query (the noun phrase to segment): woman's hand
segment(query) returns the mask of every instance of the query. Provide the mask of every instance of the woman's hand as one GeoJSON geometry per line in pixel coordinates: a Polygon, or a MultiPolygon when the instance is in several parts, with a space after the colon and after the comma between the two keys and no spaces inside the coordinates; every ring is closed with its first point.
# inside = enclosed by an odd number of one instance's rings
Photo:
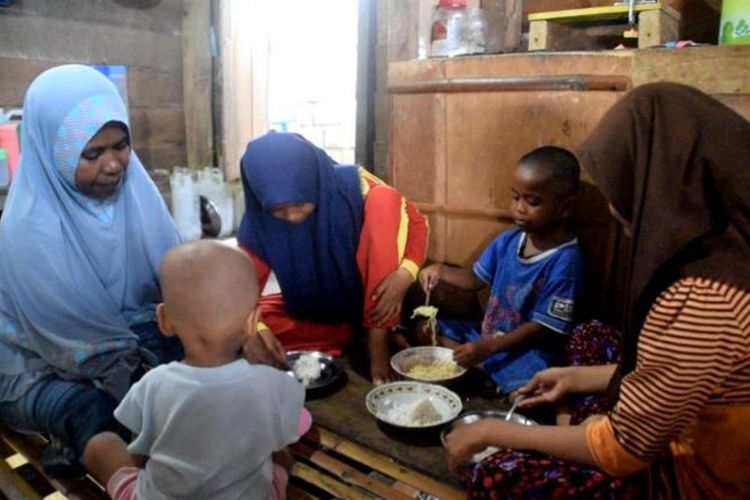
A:
{"type": "Polygon", "coordinates": [[[518,424],[507,423],[497,419],[485,419],[476,423],[467,425],[463,425],[452,430],[446,437],[446,442],[445,446],[448,470],[453,474],[460,477],[461,467],[472,458],[472,456],[482,451],[489,445],[487,437],[492,433],[496,434],[502,431],[506,425],[516,425],[518,424]]]}
{"type": "Polygon", "coordinates": [[[522,408],[529,408],[540,404],[557,402],[567,395],[576,392],[576,388],[577,382],[574,367],[561,367],[559,368],[550,368],[537,373],[525,386],[521,388],[515,393],[510,396],[512,400],[520,394],[527,396],[519,405],[522,408]]]}
{"type": "Polygon", "coordinates": [[[276,337],[269,329],[265,329],[258,331],[255,325],[258,320],[257,315],[251,315],[245,327],[245,334],[243,340],[242,351],[244,356],[250,363],[257,364],[263,364],[275,367],[284,370],[289,369],[284,348],[276,337]]]}
{"type": "Polygon", "coordinates": [[[463,344],[455,348],[453,355],[454,361],[463,367],[469,368],[481,363],[495,352],[492,346],[492,338],[482,338],[476,341],[463,344]]]}
{"type": "Polygon", "coordinates": [[[383,323],[401,312],[402,302],[407,290],[412,282],[412,276],[405,268],[399,268],[387,276],[374,291],[373,298],[375,304],[370,313],[369,321],[375,324],[383,323]]]}
{"type": "Polygon", "coordinates": [[[425,292],[429,291],[435,287],[441,279],[443,270],[443,266],[440,262],[429,266],[421,270],[418,276],[420,284],[425,292]]]}

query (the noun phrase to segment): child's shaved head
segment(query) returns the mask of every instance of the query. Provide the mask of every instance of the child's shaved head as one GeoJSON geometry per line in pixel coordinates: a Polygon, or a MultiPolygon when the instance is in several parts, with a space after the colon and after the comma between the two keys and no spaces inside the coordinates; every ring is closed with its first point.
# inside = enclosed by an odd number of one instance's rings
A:
{"type": "Polygon", "coordinates": [[[518,163],[519,167],[531,169],[550,177],[555,191],[562,199],[576,195],[579,185],[580,167],[576,157],[568,150],[553,146],[541,146],[522,156],[518,163]]]}
{"type": "Polygon", "coordinates": [[[241,341],[241,335],[246,320],[256,307],[258,299],[258,281],[254,265],[250,259],[239,250],[215,241],[200,240],[175,247],[168,252],[162,262],[159,275],[165,307],[170,321],[184,345],[186,340],[183,336],[193,337],[197,342],[210,344],[241,341]]]}

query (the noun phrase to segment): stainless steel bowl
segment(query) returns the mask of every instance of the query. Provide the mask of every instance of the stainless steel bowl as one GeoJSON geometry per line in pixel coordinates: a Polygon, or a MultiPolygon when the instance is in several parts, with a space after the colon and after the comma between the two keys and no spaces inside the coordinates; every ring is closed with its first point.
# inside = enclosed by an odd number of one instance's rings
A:
{"type": "MultiPolygon", "coordinates": [[[[466,412],[460,415],[449,425],[444,428],[440,436],[442,444],[445,445],[445,438],[450,431],[458,427],[474,423],[484,419],[491,418],[505,420],[508,411],[484,410],[479,411],[472,411],[466,412]]],[[[538,425],[536,422],[518,413],[514,413],[511,417],[510,421],[521,425],[534,426],[538,425]]]]}

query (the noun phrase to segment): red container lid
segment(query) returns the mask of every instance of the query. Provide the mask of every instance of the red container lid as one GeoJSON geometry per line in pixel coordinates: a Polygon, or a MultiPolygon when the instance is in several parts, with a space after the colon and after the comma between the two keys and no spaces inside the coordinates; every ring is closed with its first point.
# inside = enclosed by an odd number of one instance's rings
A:
{"type": "Polygon", "coordinates": [[[440,8],[466,8],[466,0],[440,0],[438,6],[440,8]]]}

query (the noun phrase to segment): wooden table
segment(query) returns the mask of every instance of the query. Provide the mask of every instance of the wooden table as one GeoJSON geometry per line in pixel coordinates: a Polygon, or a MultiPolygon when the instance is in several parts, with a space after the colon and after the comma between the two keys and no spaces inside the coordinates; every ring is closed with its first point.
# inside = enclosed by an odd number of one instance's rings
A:
{"type": "MultiPolygon", "coordinates": [[[[334,392],[316,399],[308,399],[306,405],[312,414],[317,425],[330,430],[358,444],[388,456],[413,469],[446,483],[459,485],[447,470],[444,454],[439,435],[441,428],[419,431],[399,429],[380,422],[369,413],[365,405],[366,394],[373,388],[372,384],[352,367],[348,358],[342,358],[338,360],[344,368],[347,381],[334,392]]],[[[449,388],[461,396],[465,410],[494,409],[507,409],[507,405],[500,399],[491,395],[491,389],[485,388],[483,375],[470,372],[449,388]]]]}

